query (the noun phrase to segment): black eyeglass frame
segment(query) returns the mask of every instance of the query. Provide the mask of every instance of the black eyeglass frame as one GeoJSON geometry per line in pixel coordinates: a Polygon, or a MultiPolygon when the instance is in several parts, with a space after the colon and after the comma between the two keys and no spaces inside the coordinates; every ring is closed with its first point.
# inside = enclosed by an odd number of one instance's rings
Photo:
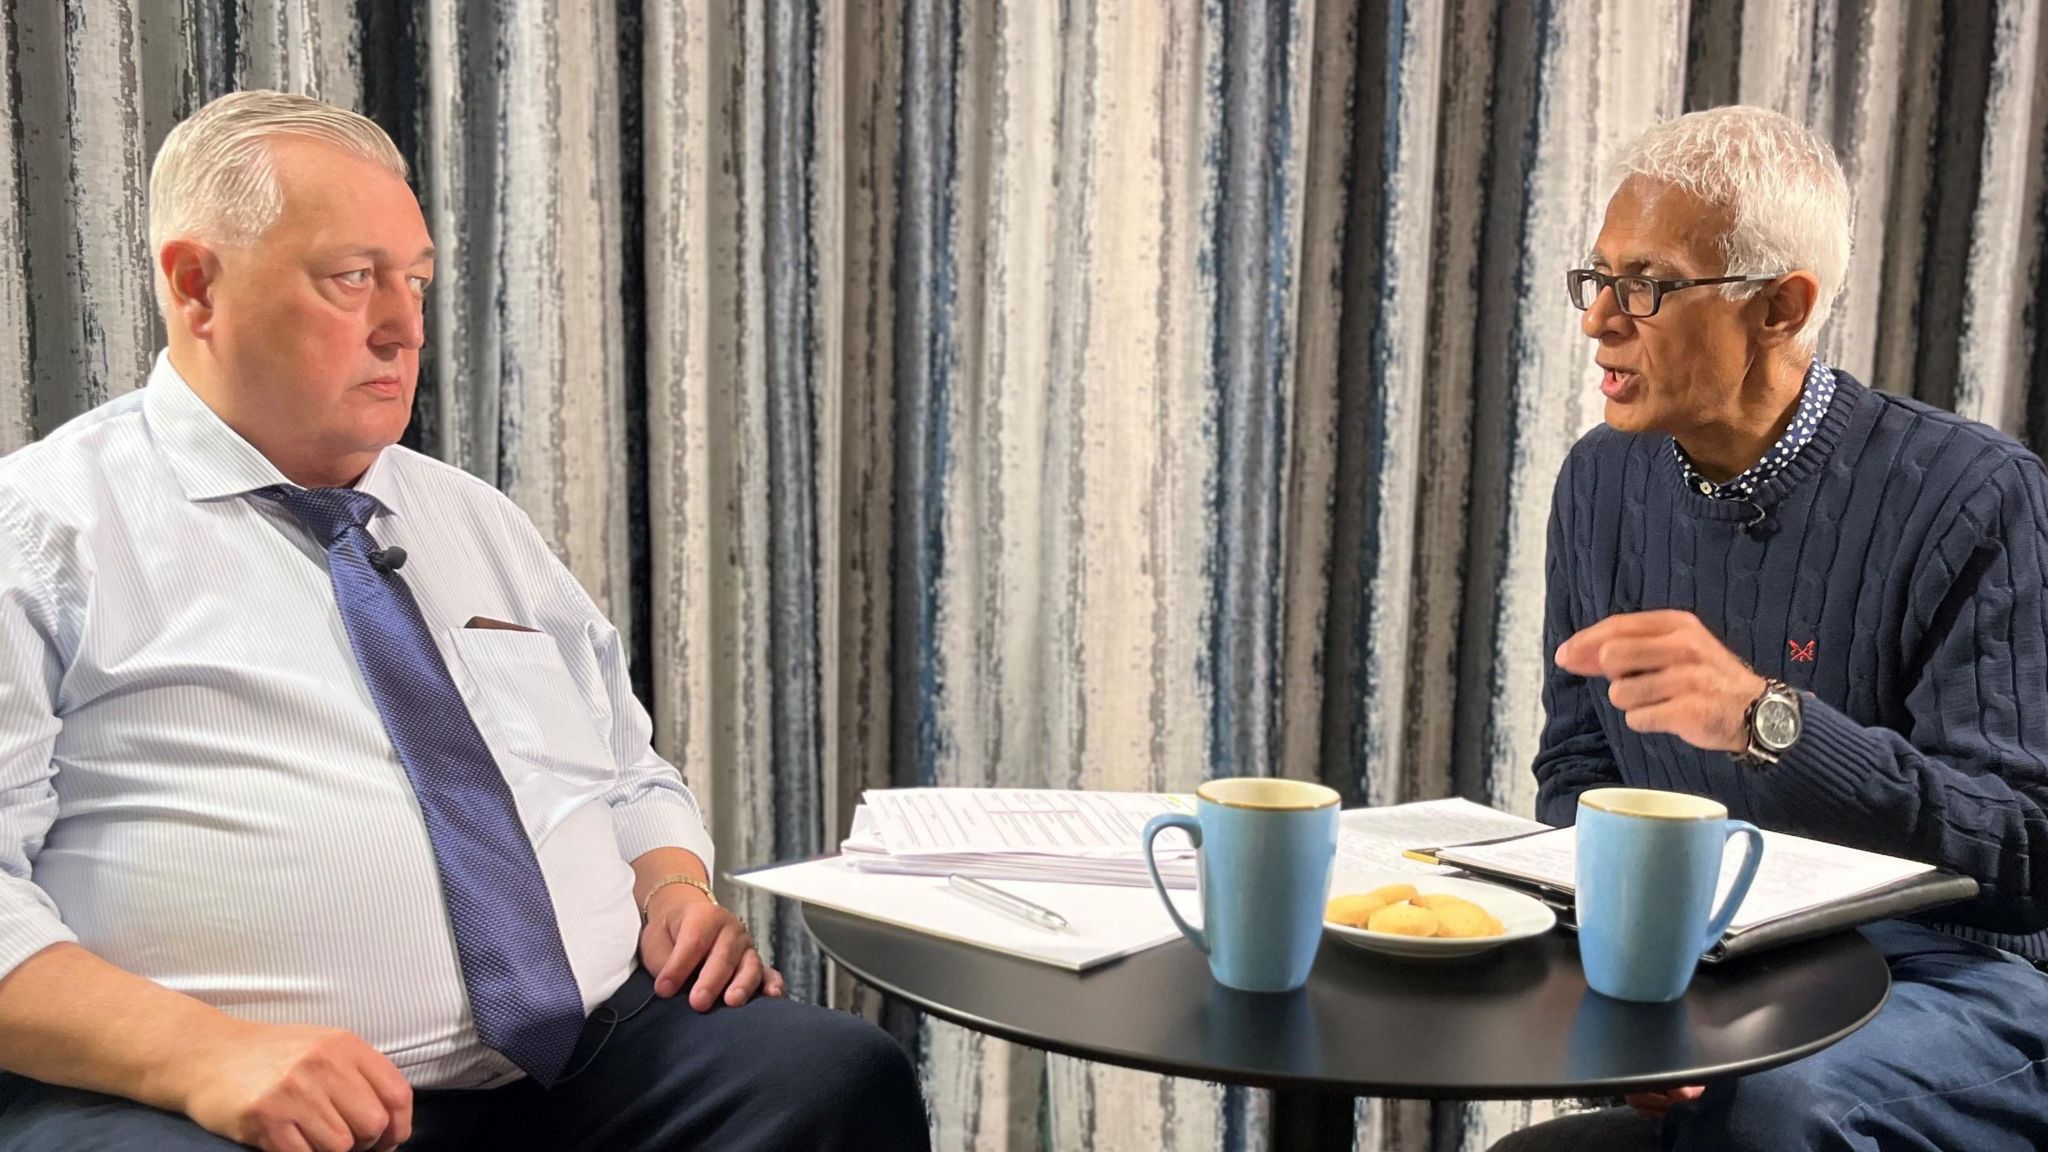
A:
{"type": "Polygon", "coordinates": [[[1731,276],[1667,280],[1638,275],[1615,275],[1588,268],[1567,270],[1566,275],[1567,295],[1575,308],[1585,312],[1598,300],[1601,292],[1615,290],[1618,310],[1636,319],[1657,315],[1665,295],[1692,287],[1735,283],[1766,282],[1778,279],[1785,273],[1757,276],[1731,276]],[[1649,285],[1651,296],[1648,312],[1632,312],[1622,305],[1621,294],[1616,287],[1617,282],[1626,280],[1649,285]],[[1579,304],[1579,285],[1586,282],[1598,283],[1599,287],[1591,301],[1584,305],[1579,304]]]}

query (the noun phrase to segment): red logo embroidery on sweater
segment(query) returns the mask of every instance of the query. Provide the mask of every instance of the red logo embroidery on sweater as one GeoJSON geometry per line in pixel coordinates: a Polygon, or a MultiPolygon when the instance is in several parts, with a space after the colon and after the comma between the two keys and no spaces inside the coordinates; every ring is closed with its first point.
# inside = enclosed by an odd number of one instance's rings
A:
{"type": "Polygon", "coordinates": [[[1815,661],[1817,639],[1807,641],[1803,646],[1795,641],[1788,640],[1790,659],[1794,662],[1800,662],[1811,663],[1815,661]]]}

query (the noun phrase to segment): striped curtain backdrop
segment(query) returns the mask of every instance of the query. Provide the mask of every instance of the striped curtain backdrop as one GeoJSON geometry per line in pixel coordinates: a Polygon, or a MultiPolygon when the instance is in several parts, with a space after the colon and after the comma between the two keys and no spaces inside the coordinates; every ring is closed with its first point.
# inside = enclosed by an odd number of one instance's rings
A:
{"type": "MultiPolygon", "coordinates": [[[[1736,100],[1780,108],[1834,140],[1856,193],[1855,260],[1823,352],[1858,375],[2048,443],[2048,269],[2041,261],[2048,136],[2043,0],[1068,0],[498,0],[7,0],[0,36],[0,449],[19,445],[141,381],[162,329],[150,306],[144,191],[149,159],[172,123],[234,87],[283,86],[367,111],[409,156],[442,260],[413,443],[499,485],[519,502],[632,641],[660,744],[709,806],[726,869],[829,849],[865,786],[920,783],[1186,789],[1214,774],[1268,773],[1327,781],[1355,804],[1463,794],[1527,812],[1539,715],[1544,530],[1555,467],[1601,410],[1562,276],[1598,229],[1606,160],[1656,118],[1736,100]]],[[[799,993],[880,1011],[919,1054],[940,1149],[1256,1149],[1264,1146],[1264,1095],[1049,1057],[874,1004],[829,974],[790,915],[735,894],[799,993]]],[[[1446,1105],[1361,1102],[1360,1149],[1475,1150],[1551,1104],[1446,1105]]]]}

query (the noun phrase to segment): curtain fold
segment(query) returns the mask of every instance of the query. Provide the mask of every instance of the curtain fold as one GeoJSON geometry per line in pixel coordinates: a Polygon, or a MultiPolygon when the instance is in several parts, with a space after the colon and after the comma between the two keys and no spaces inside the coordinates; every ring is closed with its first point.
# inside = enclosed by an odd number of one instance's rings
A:
{"type": "MultiPolygon", "coordinates": [[[[14,211],[0,210],[0,382],[0,452],[9,452],[33,440],[38,432],[38,407],[32,372],[34,349],[28,269],[21,257],[25,244],[23,222],[26,187],[22,176],[19,131],[0,132],[0,204],[13,205],[14,211]]],[[[15,46],[20,36],[19,22],[12,8],[0,12],[0,56],[11,62],[17,57],[15,46]]],[[[10,75],[10,83],[0,84],[0,119],[9,129],[20,123],[19,86],[10,75]]]]}
{"type": "MultiPolygon", "coordinates": [[[[628,638],[657,737],[711,813],[721,871],[831,850],[866,787],[925,783],[1187,790],[1209,776],[1255,772],[1321,780],[1361,804],[1461,794],[1526,812],[1540,708],[1544,530],[1556,466],[1600,413],[1585,341],[1558,288],[1598,228],[1615,151],[1658,118],[1733,101],[1777,107],[1833,139],[1855,194],[1855,255],[1822,352],[1860,377],[2044,442],[2048,429],[2044,189],[2048,189],[2048,57],[2041,0],[1943,6],[1896,0],[1444,0],[879,0],[853,4],[733,0],[18,0],[0,20],[0,451],[140,384],[160,338],[146,249],[146,166],[173,123],[234,87],[284,86],[366,111],[409,157],[439,254],[420,400],[408,442],[498,485],[523,507],[628,638]]],[[[790,908],[726,889],[797,992],[879,1017],[917,1054],[940,1149],[1253,1149],[1265,1146],[1265,1094],[1141,1074],[1019,1048],[885,1004],[822,961],[790,908]]],[[[1361,1101],[1360,1149],[1473,1152],[1554,1105],[1361,1101]]]]}

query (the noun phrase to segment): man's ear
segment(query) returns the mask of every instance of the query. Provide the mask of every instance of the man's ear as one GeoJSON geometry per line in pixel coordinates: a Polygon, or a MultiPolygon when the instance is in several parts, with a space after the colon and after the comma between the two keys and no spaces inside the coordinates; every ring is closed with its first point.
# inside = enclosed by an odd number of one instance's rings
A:
{"type": "Polygon", "coordinates": [[[165,242],[158,254],[159,269],[168,286],[166,305],[166,323],[174,325],[182,323],[195,338],[204,339],[211,335],[211,325],[215,312],[215,296],[223,266],[218,255],[200,242],[178,237],[165,242]]]}
{"type": "Polygon", "coordinates": [[[1789,343],[1798,335],[1813,311],[1818,298],[1819,286],[1817,277],[1810,271],[1801,269],[1788,273],[1760,293],[1764,309],[1762,327],[1758,335],[1759,342],[1768,347],[1775,347],[1789,343]]]}

